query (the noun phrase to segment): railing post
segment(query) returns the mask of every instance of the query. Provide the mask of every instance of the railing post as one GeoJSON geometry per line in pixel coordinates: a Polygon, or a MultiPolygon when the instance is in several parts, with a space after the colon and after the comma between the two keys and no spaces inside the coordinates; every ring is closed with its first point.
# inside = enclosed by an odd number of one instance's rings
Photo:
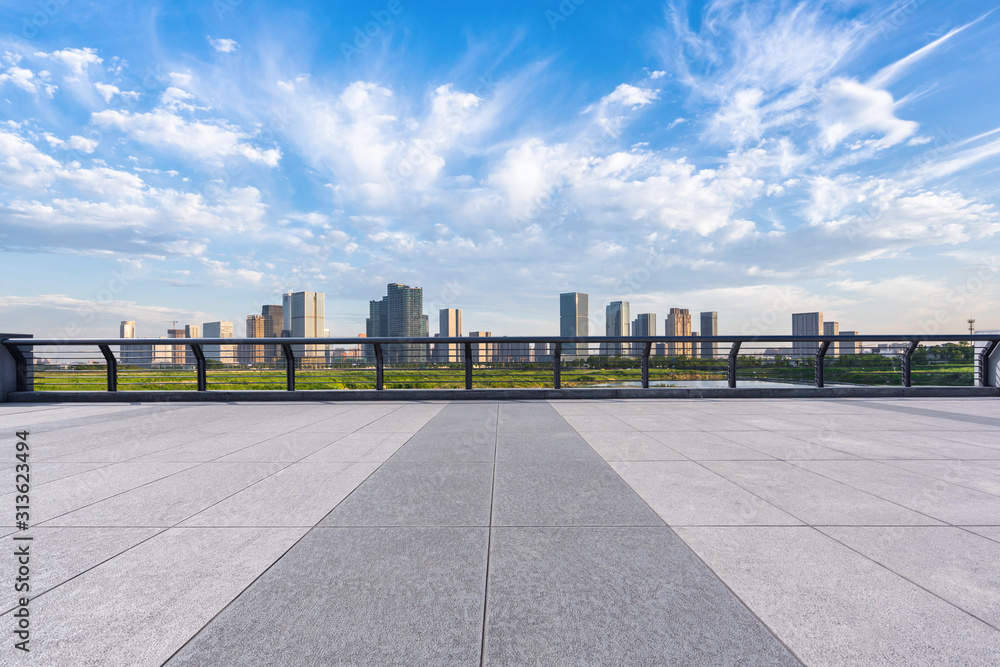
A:
{"type": "Polygon", "coordinates": [[[729,388],[736,388],[736,377],[738,353],[741,346],[741,341],[737,341],[732,344],[731,349],[728,355],[728,384],[729,388]]]}
{"type": "Polygon", "coordinates": [[[912,357],[913,353],[919,344],[919,341],[911,341],[908,346],[901,361],[901,365],[902,383],[904,387],[911,387],[911,371],[912,357]]]}
{"type": "Polygon", "coordinates": [[[553,362],[554,384],[554,389],[561,389],[561,342],[556,342],[553,351],[553,362]]]}
{"type": "Polygon", "coordinates": [[[287,391],[295,391],[295,359],[292,347],[290,344],[282,344],[281,346],[286,362],[286,387],[287,391]]]}
{"type": "Polygon", "coordinates": [[[201,344],[190,344],[196,362],[197,380],[197,391],[202,392],[207,391],[207,382],[206,361],[201,344]]]}
{"type": "Polygon", "coordinates": [[[117,361],[110,349],[109,345],[99,345],[99,348],[107,363],[107,391],[112,392],[117,392],[117,361]]]}
{"type": "Polygon", "coordinates": [[[15,372],[16,376],[15,385],[16,391],[22,392],[28,390],[28,376],[27,359],[16,343],[5,343],[4,346],[12,356],[15,362],[15,372]]]}
{"type": "Polygon", "coordinates": [[[824,366],[823,364],[826,352],[831,344],[831,341],[822,341],[816,353],[815,370],[815,385],[818,389],[824,387],[824,366]]]}
{"type": "Polygon", "coordinates": [[[642,367],[642,387],[649,389],[649,371],[650,355],[652,343],[651,341],[646,341],[643,346],[642,367]]]}
{"type": "Polygon", "coordinates": [[[1000,343],[997,339],[987,342],[979,353],[978,376],[978,382],[979,386],[987,387],[990,386],[989,381],[989,370],[987,366],[990,356],[1000,343]]]}
{"type": "Polygon", "coordinates": [[[465,390],[472,390],[472,375],[473,371],[472,358],[472,344],[468,342],[463,343],[465,368],[465,390]]]}
{"type": "Polygon", "coordinates": [[[384,376],[384,363],[382,347],[380,343],[373,343],[374,352],[376,360],[376,390],[381,391],[384,389],[384,384],[383,380],[384,376]]]}

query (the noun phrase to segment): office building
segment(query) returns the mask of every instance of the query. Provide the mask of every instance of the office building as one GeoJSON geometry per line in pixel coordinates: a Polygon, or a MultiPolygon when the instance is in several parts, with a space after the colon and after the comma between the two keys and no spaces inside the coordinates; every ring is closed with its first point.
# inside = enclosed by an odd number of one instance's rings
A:
{"type": "MultiPolygon", "coordinates": [[[[239,363],[245,365],[254,365],[263,363],[265,359],[264,345],[246,344],[240,344],[238,347],[238,355],[239,363]]],[[[265,318],[261,315],[248,315],[246,319],[246,338],[263,338],[265,330],[265,318]]]]}
{"type": "MultiPolygon", "coordinates": [[[[858,354],[863,354],[863,341],[838,341],[839,347],[839,354],[845,355],[858,354]]],[[[857,331],[843,331],[838,334],[840,337],[855,336],[859,335],[857,331]]]]}
{"type": "MultiPolygon", "coordinates": [[[[162,363],[173,365],[181,365],[185,364],[187,355],[187,346],[181,345],[171,345],[167,350],[167,354],[162,363]]],[[[185,329],[178,329],[175,328],[167,330],[167,338],[186,338],[186,333],[185,329]]]]}
{"type": "MultiPolygon", "coordinates": [[[[439,310],[439,337],[462,337],[462,309],[447,308],[439,310]]],[[[435,346],[436,354],[436,360],[442,362],[460,362],[464,360],[462,345],[457,343],[440,343],[435,346]]]]}
{"type": "MultiPolygon", "coordinates": [[[[809,312],[807,313],[792,313],[792,336],[821,336],[825,331],[822,312],[809,312]]],[[[793,357],[810,357],[814,356],[818,347],[818,342],[812,342],[794,341],[793,346],[793,357]]]]}
{"type": "MultiPolygon", "coordinates": [[[[589,318],[588,295],[584,293],[573,292],[560,294],[560,336],[569,337],[589,337],[589,318]]],[[[584,343],[577,344],[564,343],[561,352],[563,359],[572,359],[578,357],[585,357],[589,353],[588,346],[584,343]]]]}
{"type": "MultiPolygon", "coordinates": [[[[630,322],[629,301],[613,301],[606,308],[606,336],[624,337],[630,335],[630,322]]],[[[622,356],[631,352],[631,345],[627,343],[608,343],[606,351],[607,356],[622,356]]]]}
{"type": "MultiPolygon", "coordinates": [[[[211,359],[226,364],[232,364],[236,362],[236,345],[219,344],[221,345],[204,345],[203,352],[206,359],[211,359]]],[[[202,327],[205,338],[233,338],[234,327],[232,322],[226,321],[204,323],[202,327]]]]}
{"type": "MultiPolygon", "coordinates": [[[[688,309],[675,308],[671,308],[665,323],[666,329],[663,335],[670,336],[691,336],[691,316],[688,309]]],[[[693,349],[691,343],[683,342],[668,342],[666,351],[668,356],[692,356],[693,349]]]]}
{"type": "MultiPolygon", "coordinates": [[[[428,337],[429,320],[422,312],[422,288],[393,283],[387,286],[387,294],[380,301],[369,301],[369,316],[366,320],[366,335],[370,337],[387,337],[424,338],[428,337]]],[[[424,343],[389,344],[382,348],[386,360],[401,363],[427,362],[429,355],[428,345],[424,343]]]]}
{"type": "MultiPolygon", "coordinates": [[[[495,353],[495,343],[491,342],[485,342],[481,343],[473,343],[471,346],[472,359],[473,363],[490,363],[494,361],[495,353]]],[[[492,338],[492,332],[486,332],[474,331],[469,333],[469,337],[478,338],[492,338]]]]}
{"type": "MultiPolygon", "coordinates": [[[[718,336],[717,311],[700,312],[700,329],[702,337],[713,337],[718,336]]],[[[704,341],[700,343],[700,357],[704,359],[714,359],[717,354],[717,344],[712,342],[704,341]]]]}
{"type": "MultiPolygon", "coordinates": [[[[316,292],[302,291],[283,294],[282,315],[284,329],[290,332],[289,336],[295,338],[320,338],[324,336],[325,326],[325,294],[316,292]]],[[[322,344],[293,345],[293,352],[302,365],[319,365],[325,362],[327,345],[322,344]]]]}
{"type": "MultiPolygon", "coordinates": [[[[839,322],[833,321],[826,321],[823,325],[823,335],[826,336],[835,337],[839,336],[839,322]]],[[[832,357],[837,357],[840,353],[839,341],[834,340],[828,348],[826,355],[832,357]]]]}
{"type": "MultiPolygon", "coordinates": [[[[631,336],[636,337],[649,337],[656,336],[656,315],[653,313],[644,313],[639,315],[631,322],[631,336]]],[[[641,355],[644,344],[640,343],[634,343],[632,354],[641,355]]],[[[651,347],[651,355],[654,350],[651,347]]]]}
{"type": "Polygon", "coordinates": [[[495,345],[495,351],[494,362],[513,364],[525,363],[529,361],[531,356],[530,349],[530,344],[525,342],[509,342],[500,337],[500,339],[495,345]]]}
{"type": "MultiPolygon", "coordinates": [[[[276,305],[271,304],[262,306],[261,314],[264,319],[264,338],[281,338],[284,325],[284,313],[283,305],[276,305]]],[[[280,347],[276,345],[266,345],[264,348],[264,360],[268,363],[274,363],[283,358],[283,353],[280,347]]]]}
{"type": "MultiPolygon", "coordinates": [[[[143,365],[149,363],[150,350],[148,346],[132,344],[120,344],[120,360],[122,365],[143,365]]],[[[134,321],[120,321],[120,338],[125,339],[131,339],[136,337],[134,321]]]]}
{"type": "MultiPolygon", "coordinates": [[[[195,325],[189,324],[184,327],[185,338],[201,338],[201,329],[200,325],[195,325]]],[[[185,357],[185,364],[192,366],[196,364],[196,359],[193,350],[190,346],[186,346],[185,357]]]]}

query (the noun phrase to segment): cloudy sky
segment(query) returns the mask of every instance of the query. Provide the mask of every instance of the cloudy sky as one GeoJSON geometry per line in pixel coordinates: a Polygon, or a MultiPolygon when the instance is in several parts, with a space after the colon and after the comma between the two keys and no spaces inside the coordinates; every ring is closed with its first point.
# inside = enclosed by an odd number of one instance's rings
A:
{"type": "Polygon", "coordinates": [[[435,333],[437,308],[462,307],[466,329],[513,335],[558,334],[558,293],[589,292],[593,331],[603,331],[603,305],[621,298],[662,321],[670,307],[718,311],[720,333],[790,333],[791,312],[821,310],[845,329],[870,333],[963,331],[970,316],[980,329],[1000,329],[1000,119],[997,115],[1000,13],[982,1],[675,3],[580,0],[481,3],[392,1],[270,3],[245,0],[151,3],[81,2],[0,2],[0,297],[0,329],[49,336],[116,336],[120,319],[136,319],[139,336],[161,336],[170,325],[232,319],[241,332],[246,316],[290,290],[324,291],[332,335],[363,333],[368,300],[381,297],[389,281],[421,286],[435,333]]]}

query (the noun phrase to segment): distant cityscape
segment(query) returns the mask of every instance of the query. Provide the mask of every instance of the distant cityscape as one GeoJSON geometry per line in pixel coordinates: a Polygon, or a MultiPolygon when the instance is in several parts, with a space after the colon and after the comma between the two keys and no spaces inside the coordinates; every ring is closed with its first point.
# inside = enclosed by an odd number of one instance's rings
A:
{"type": "MultiPolygon", "coordinates": [[[[711,337],[718,335],[718,311],[704,311],[697,314],[699,330],[693,330],[693,315],[688,308],[671,307],[663,321],[663,332],[658,334],[657,313],[639,313],[632,318],[629,301],[612,301],[605,306],[604,333],[590,332],[589,295],[573,291],[559,295],[559,336],[653,337],[658,336],[711,337]]],[[[302,291],[283,294],[282,303],[262,305],[260,313],[246,316],[246,338],[330,338],[330,331],[325,325],[325,293],[302,291]]],[[[430,318],[423,311],[423,288],[390,282],[383,297],[370,301],[364,330],[357,338],[376,337],[429,338],[430,318]]],[[[488,339],[472,345],[473,363],[552,361],[552,344],[507,341],[489,331],[474,330],[465,336],[488,339]]],[[[384,345],[385,361],[393,363],[456,363],[465,361],[461,344],[444,342],[384,345]]],[[[243,344],[203,346],[205,358],[226,365],[275,365],[284,359],[279,344],[243,344]]],[[[159,344],[121,344],[121,363],[134,365],[194,365],[191,348],[166,342],[159,344]]],[[[372,346],[360,344],[343,348],[320,343],[293,345],[295,357],[305,366],[348,361],[373,362],[372,346]]],[[[708,340],[704,342],[655,342],[650,351],[651,356],[713,359],[729,351],[708,340]]],[[[595,355],[609,357],[641,355],[643,343],[616,342],[593,344],[563,344],[562,359],[581,359],[595,355]]],[[[857,336],[857,330],[841,330],[838,321],[825,321],[822,312],[792,313],[792,335],[857,336]]],[[[234,338],[234,322],[218,321],[167,328],[165,339],[194,338],[234,338]]],[[[834,341],[826,354],[832,356],[863,353],[898,354],[906,344],[884,344],[866,347],[861,341],[834,341]]],[[[445,307],[438,312],[438,331],[433,337],[463,336],[463,310],[445,307]]],[[[814,355],[816,343],[797,342],[790,346],[746,351],[762,357],[801,357],[814,355]]],[[[119,334],[121,339],[139,338],[134,321],[121,321],[119,334]]]]}

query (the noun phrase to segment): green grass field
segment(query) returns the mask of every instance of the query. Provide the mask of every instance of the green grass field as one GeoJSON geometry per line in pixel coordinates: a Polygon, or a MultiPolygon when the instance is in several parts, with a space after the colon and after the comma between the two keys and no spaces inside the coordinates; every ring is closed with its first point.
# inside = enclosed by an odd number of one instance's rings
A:
{"type": "MultiPolygon", "coordinates": [[[[461,364],[419,367],[385,368],[384,378],[385,389],[422,388],[465,388],[465,371],[461,364]]],[[[641,371],[636,360],[619,360],[612,363],[584,368],[572,365],[563,368],[561,374],[563,388],[641,383],[641,371]]],[[[375,389],[375,367],[343,367],[327,369],[301,369],[296,371],[296,390],[334,389],[375,389]]],[[[209,390],[284,390],[286,377],[284,369],[210,368],[206,375],[209,390]]],[[[551,363],[533,366],[476,368],[473,373],[473,387],[478,388],[553,387],[551,363]]],[[[34,375],[34,389],[41,391],[103,391],[107,388],[104,366],[84,366],[68,370],[38,368],[34,375]]],[[[197,378],[194,369],[155,370],[126,367],[118,371],[118,390],[196,390],[197,378]]],[[[902,381],[898,365],[881,365],[874,367],[840,364],[832,360],[825,365],[825,383],[879,386],[900,386],[902,381]]],[[[673,363],[658,360],[650,369],[650,381],[658,383],[692,380],[726,380],[725,362],[693,361],[673,363]]],[[[971,386],[974,381],[972,363],[935,363],[914,366],[911,375],[913,385],[971,386]]],[[[737,379],[802,384],[814,383],[814,369],[811,364],[782,366],[745,363],[738,366],[737,379]]]]}

